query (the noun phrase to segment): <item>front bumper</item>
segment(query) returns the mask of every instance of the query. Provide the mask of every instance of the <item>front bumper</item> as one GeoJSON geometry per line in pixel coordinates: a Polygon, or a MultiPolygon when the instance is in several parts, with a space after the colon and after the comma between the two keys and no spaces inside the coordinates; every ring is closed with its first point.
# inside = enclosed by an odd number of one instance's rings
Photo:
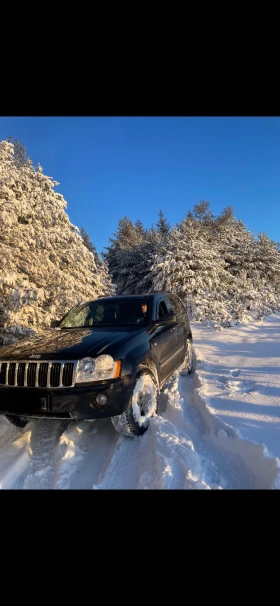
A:
{"type": "Polygon", "coordinates": [[[127,408],[132,390],[132,381],[129,377],[106,381],[101,381],[85,385],[77,385],[72,388],[58,389],[4,387],[0,386],[0,414],[11,414],[37,418],[41,417],[59,419],[71,419],[75,420],[92,419],[115,416],[120,414],[127,408]],[[107,403],[102,406],[97,403],[96,396],[101,393],[107,395],[107,403]]]}

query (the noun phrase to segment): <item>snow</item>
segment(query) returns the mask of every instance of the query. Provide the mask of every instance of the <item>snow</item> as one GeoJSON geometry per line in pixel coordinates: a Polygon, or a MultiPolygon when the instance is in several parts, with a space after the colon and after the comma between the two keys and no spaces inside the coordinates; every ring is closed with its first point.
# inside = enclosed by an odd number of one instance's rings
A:
{"type": "Polygon", "coordinates": [[[219,419],[234,428],[240,437],[260,444],[264,444],[270,456],[280,458],[280,314],[275,314],[266,318],[265,323],[256,322],[249,325],[226,329],[220,332],[209,332],[196,324],[194,332],[197,360],[197,371],[201,386],[199,390],[200,394],[207,404],[209,411],[219,419]]]}
{"type": "Polygon", "coordinates": [[[134,417],[140,425],[144,425],[147,421],[153,414],[156,409],[156,399],[154,391],[154,383],[152,377],[147,374],[139,377],[136,383],[135,388],[133,393],[132,404],[133,411],[134,417]],[[147,414],[140,415],[142,412],[147,414]],[[141,410],[141,403],[143,411],[141,410]]]}
{"type": "Polygon", "coordinates": [[[160,394],[159,414],[151,420],[149,429],[142,437],[134,439],[121,436],[115,431],[109,419],[69,424],[63,421],[33,420],[23,429],[19,430],[9,424],[5,418],[0,419],[0,487],[18,489],[223,489],[280,488],[280,347],[280,314],[275,314],[264,321],[233,327],[219,331],[207,330],[201,323],[193,323],[196,364],[196,373],[183,377],[178,370],[160,394]]]}

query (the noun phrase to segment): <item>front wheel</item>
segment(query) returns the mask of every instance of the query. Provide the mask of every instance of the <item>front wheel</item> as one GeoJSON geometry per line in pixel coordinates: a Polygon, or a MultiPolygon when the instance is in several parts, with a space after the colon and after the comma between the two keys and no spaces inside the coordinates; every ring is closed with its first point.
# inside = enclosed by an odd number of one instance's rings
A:
{"type": "Polygon", "coordinates": [[[149,421],[152,416],[157,413],[158,409],[159,389],[156,380],[151,371],[147,369],[140,369],[137,373],[135,379],[133,392],[127,409],[120,415],[111,418],[112,423],[117,432],[126,436],[139,436],[144,434],[147,430],[149,425],[149,421]]]}
{"type": "Polygon", "coordinates": [[[192,373],[194,368],[194,358],[193,345],[191,340],[187,338],[186,347],[186,351],[185,358],[181,372],[182,375],[187,375],[192,373]]]}

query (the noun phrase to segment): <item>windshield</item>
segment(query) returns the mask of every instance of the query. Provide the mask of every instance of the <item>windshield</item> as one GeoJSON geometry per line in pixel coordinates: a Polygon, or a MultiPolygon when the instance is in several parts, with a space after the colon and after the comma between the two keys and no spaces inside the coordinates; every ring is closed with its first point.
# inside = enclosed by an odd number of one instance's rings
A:
{"type": "Polygon", "coordinates": [[[114,327],[121,326],[147,326],[148,304],[147,299],[117,299],[113,301],[95,301],[79,305],[70,311],[58,325],[59,328],[81,328],[110,326],[114,327]]]}

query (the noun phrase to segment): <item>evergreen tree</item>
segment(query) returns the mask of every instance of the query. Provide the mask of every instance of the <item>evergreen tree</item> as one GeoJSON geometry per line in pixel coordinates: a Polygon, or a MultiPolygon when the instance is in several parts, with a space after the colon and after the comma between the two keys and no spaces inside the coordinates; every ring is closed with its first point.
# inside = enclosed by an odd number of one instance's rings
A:
{"type": "Polygon", "coordinates": [[[114,288],[112,284],[111,279],[109,272],[108,263],[102,260],[97,251],[96,247],[91,240],[91,239],[84,227],[81,227],[80,233],[84,244],[89,251],[94,255],[97,271],[99,275],[99,279],[102,285],[104,290],[104,294],[109,295],[114,294],[114,288]]]}
{"type": "Polygon", "coordinates": [[[135,229],[138,235],[139,239],[139,244],[145,238],[146,234],[146,230],[141,220],[139,219],[137,219],[135,223],[135,229]]]}
{"type": "Polygon", "coordinates": [[[81,227],[80,233],[84,244],[88,250],[94,254],[95,256],[97,255],[97,251],[95,246],[94,246],[88,233],[85,229],[84,227],[81,227]]]}
{"type": "Polygon", "coordinates": [[[224,262],[219,256],[218,252],[206,242],[197,236],[195,229],[196,223],[185,221],[181,228],[174,228],[171,234],[168,251],[164,256],[156,255],[153,267],[153,283],[156,290],[167,290],[178,294],[186,304],[192,318],[197,320],[217,322],[222,319],[228,322],[228,314],[225,303],[230,282],[233,280],[226,271],[224,262]]]}
{"type": "Polygon", "coordinates": [[[137,220],[135,224],[126,216],[119,220],[117,231],[113,234],[113,238],[109,238],[110,245],[105,250],[103,257],[107,261],[110,273],[112,277],[112,281],[116,286],[116,294],[130,294],[130,290],[135,288],[135,283],[139,277],[137,274],[137,263],[139,247],[145,243],[146,231],[141,221],[137,220]]]}
{"type": "Polygon", "coordinates": [[[9,137],[7,141],[13,144],[14,151],[13,156],[13,161],[16,167],[20,168],[23,165],[27,163],[29,159],[27,158],[26,153],[26,149],[24,145],[17,139],[12,140],[12,137],[9,137]]]}
{"type": "Polygon", "coordinates": [[[5,342],[12,337],[16,338],[20,336],[50,325],[51,320],[61,317],[65,311],[81,300],[93,298],[104,293],[104,288],[93,255],[84,245],[77,227],[72,225],[66,213],[66,203],[62,195],[54,191],[57,182],[43,174],[43,167],[34,168],[31,161],[22,162],[14,160],[15,146],[7,140],[0,143],[0,280],[0,321],[1,341],[5,342]]]}
{"type": "Polygon", "coordinates": [[[194,207],[193,214],[196,220],[206,225],[212,224],[214,217],[214,216],[210,208],[210,203],[207,201],[202,200],[199,204],[195,204],[194,207]]]}
{"type": "Polygon", "coordinates": [[[162,210],[160,210],[158,214],[159,218],[156,224],[156,229],[160,239],[164,241],[166,241],[170,233],[170,226],[162,210]]]}

